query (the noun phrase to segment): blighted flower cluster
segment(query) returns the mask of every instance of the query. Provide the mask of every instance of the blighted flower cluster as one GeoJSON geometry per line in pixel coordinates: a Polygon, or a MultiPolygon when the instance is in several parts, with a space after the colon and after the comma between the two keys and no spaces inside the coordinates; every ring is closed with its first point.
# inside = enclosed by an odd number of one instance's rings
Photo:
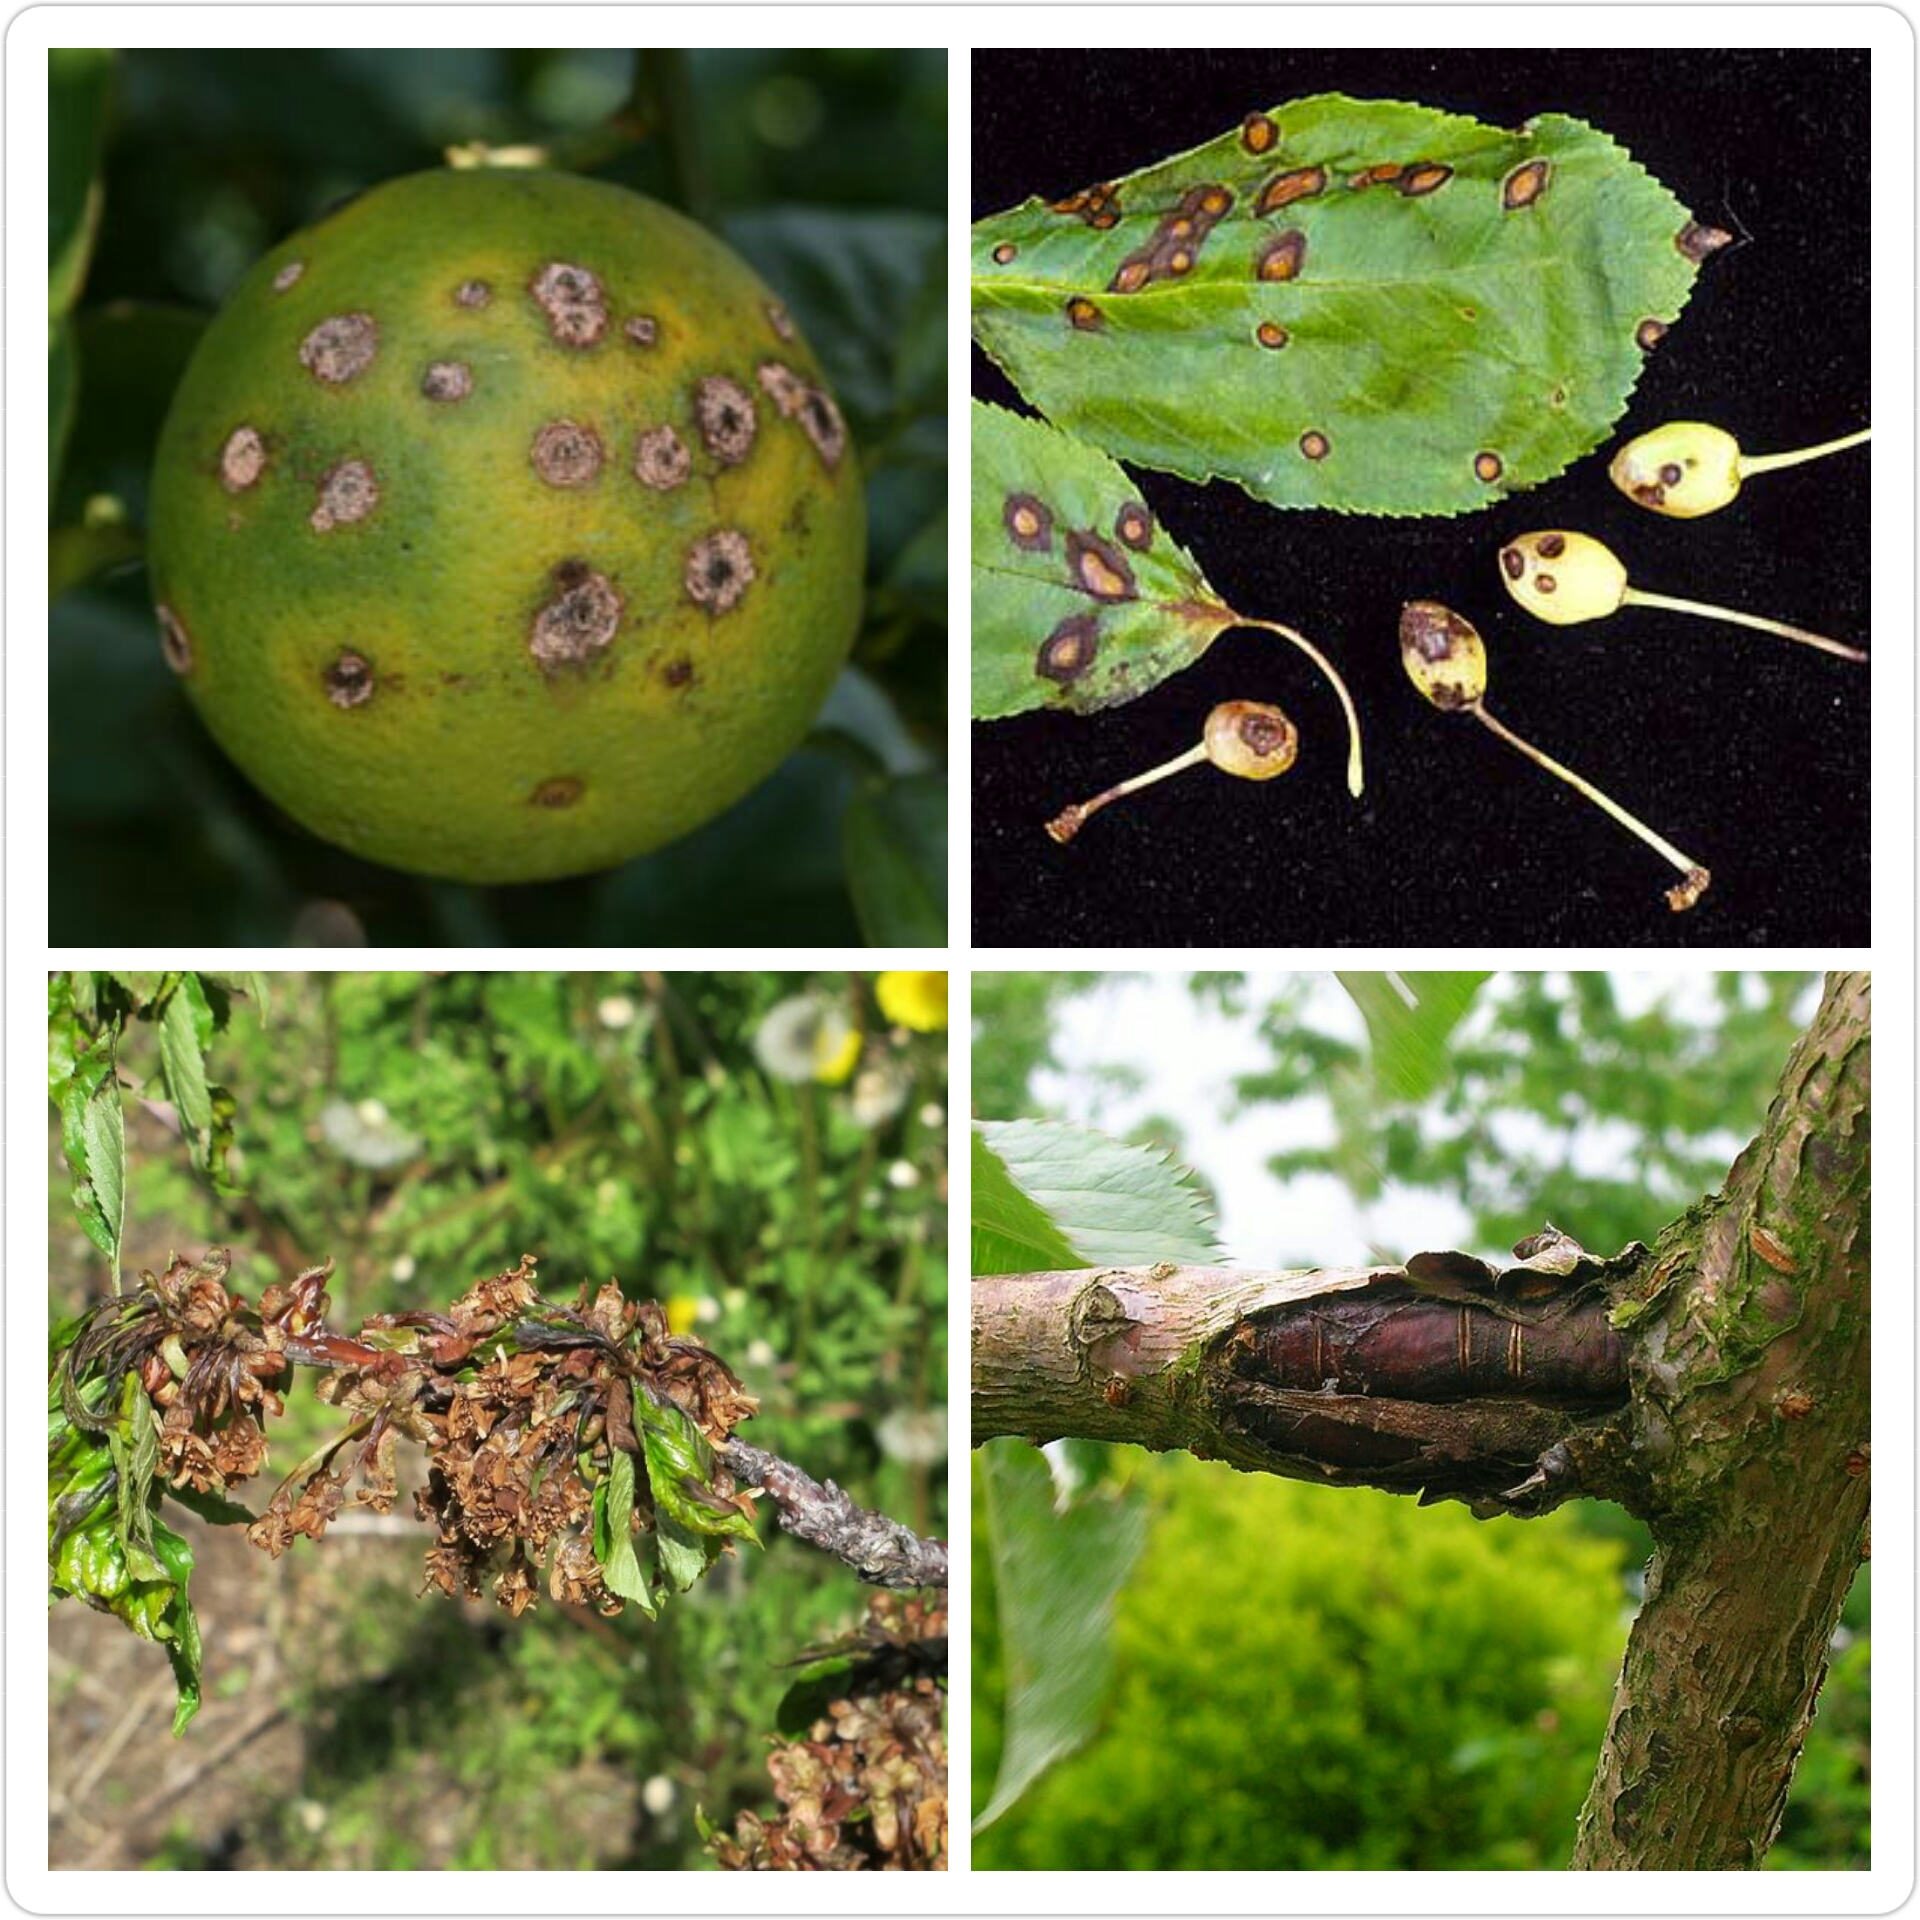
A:
{"type": "Polygon", "coordinates": [[[944,1701],[947,1619],[944,1603],[883,1594],[871,1599],[866,1627],[835,1652],[857,1647],[862,1653],[848,1673],[845,1696],[832,1698],[803,1738],[778,1746],[767,1761],[783,1814],[770,1822],[743,1811],[732,1834],[715,1834],[709,1843],[720,1866],[734,1870],[939,1870],[947,1865],[948,1814],[944,1701]]]}

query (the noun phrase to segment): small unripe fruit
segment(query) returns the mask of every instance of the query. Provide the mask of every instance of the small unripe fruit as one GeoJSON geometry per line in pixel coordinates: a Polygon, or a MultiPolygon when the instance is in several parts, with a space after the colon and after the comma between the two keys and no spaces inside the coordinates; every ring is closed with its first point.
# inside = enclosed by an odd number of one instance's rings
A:
{"type": "Polygon", "coordinates": [[[1500,554],[1501,575],[1511,596],[1531,613],[1553,624],[1576,624],[1610,615],[1622,605],[1627,589],[1627,572],[1614,554],[1599,541],[1578,532],[1551,530],[1525,534],[1508,544],[1500,554]]]}
{"type": "Polygon", "coordinates": [[[1608,472],[1617,488],[1639,504],[1671,517],[1692,518],[1715,512],[1735,499],[1741,486],[1740,447],[1732,435],[1708,423],[1675,421],[1629,441],[1615,455],[1608,472]]]}
{"type": "Polygon", "coordinates": [[[1408,603],[1402,610],[1399,633],[1403,665],[1416,688],[1430,704],[1444,711],[1478,705],[1487,688],[1487,659],[1483,640],[1471,623],[1439,602],[1419,601],[1408,603]]]}
{"type": "Polygon", "coordinates": [[[1203,742],[1207,758],[1219,769],[1235,776],[1260,781],[1274,778],[1291,768],[1297,756],[1298,731],[1282,710],[1273,705],[1237,699],[1214,706],[1203,728],[1203,742]]]}
{"type": "Polygon", "coordinates": [[[315,833],[373,861],[445,878],[487,883],[546,879],[609,867],[688,833],[755,787],[800,742],[847,655],[859,620],[865,542],[861,478],[838,410],[783,307],[723,243],[666,208],[622,189],[564,174],[482,170],[421,174],[380,185],[276,248],[248,274],[206,334],[176,393],[155,463],[150,561],[165,656],[216,739],[262,791],[315,833]]]}

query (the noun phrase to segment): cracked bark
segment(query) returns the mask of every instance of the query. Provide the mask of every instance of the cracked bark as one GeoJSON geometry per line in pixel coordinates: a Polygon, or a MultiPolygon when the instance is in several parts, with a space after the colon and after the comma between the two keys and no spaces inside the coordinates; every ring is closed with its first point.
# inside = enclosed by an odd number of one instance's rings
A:
{"type": "Polygon", "coordinates": [[[1191,1451],[1249,1470],[1463,1500],[1480,1515],[1537,1513],[1581,1494],[1614,1498],[1651,1524],[1657,1548],[1571,1865],[1581,1868],[1754,1868],[1774,1839],[1848,1583],[1866,1551],[1868,1438],[1869,980],[1837,974],[1788,1062],[1766,1124],[1726,1182],[1646,1247],[1600,1261],[1548,1230],[1499,1270],[1459,1255],[1419,1255],[1406,1266],[1275,1273],[1170,1266],[977,1278],[973,1284],[973,1436],[1080,1437],[1191,1451]]]}

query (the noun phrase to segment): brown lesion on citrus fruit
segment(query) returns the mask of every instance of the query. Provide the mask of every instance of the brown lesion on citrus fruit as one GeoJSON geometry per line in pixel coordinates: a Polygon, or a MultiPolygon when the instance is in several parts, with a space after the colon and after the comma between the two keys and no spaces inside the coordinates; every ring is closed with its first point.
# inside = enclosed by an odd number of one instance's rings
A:
{"type": "Polygon", "coordinates": [[[708,534],[694,544],[687,554],[683,577],[687,596],[714,618],[725,614],[739,604],[756,575],[749,543],[744,535],[735,529],[721,529],[708,534]]]}
{"type": "Polygon", "coordinates": [[[770,300],[764,304],[767,319],[777,337],[786,342],[794,341],[796,330],[790,314],[784,304],[777,300],[770,300]]]}
{"type": "Polygon", "coordinates": [[[344,649],[323,671],[322,680],[328,700],[338,708],[349,709],[363,705],[372,698],[375,688],[375,674],[371,662],[354,650],[344,649]]]}
{"type": "Polygon", "coordinates": [[[846,449],[845,422],[837,406],[824,389],[811,384],[781,362],[764,362],[757,370],[757,379],[783,417],[798,423],[828,470],[836,468],[846,449]]]}
{"type": "Polygon", "coordinates": [[[668,491],[683,485],[691,473],[691,454],[672,425],[663,424],[644,431],[638,436],[633,464],[634,476],[644,485],[657,491],[668,491]]]}
{"type": "Polygon", "coordinates": [[[183,676],[191,672],[195,662],[194,650],[190,635],[176,612],[162,601],[156,608],[163,657],[167,665],[175,674],[183,676]]]}
{"type": "Polygon", "coordinates": [[[681,653],[669,659],[660,669],[660,677],[667,686],[676,690],[682,690],[693,684],[696,678],[695,666],[690,657],[681,653]]]}
{"type": "Polygon", "coordinates": [[[452,297],[455,305],[468,310],[481,310],[490,305],[493,298],[493,288],[489,282],[479,279],[470,279],[461,283],[455,290],[452,297]]]}
{"type": "Polygon", "coordinates": [[[599,277],[588,268],[556,260],[541,267],[529,281],[529,292],[546,316],[551,335],[563,345],[576,349],[590,349],[602,339],[608,324],[604,289],[599,277]]]}
{"type": "Polygon", "coordinates": [[[271,284],[275,293],[286,293],[305,275],[306,263],[300,259],[286,262],[276,273],[271,284]]]}
{"type": "Polygon", "coordinates": [[[543,481],[556,488],[575,489],[590,485],[598,476],[604,461],[604,448],[597,434],[590,427],[566,419],[545,423],[534,436],[530,456],[533,467],[543,481]]]}
{"type": "Polygon", "coordinates": [[[369,313],[358,311],[325,319],[309,332],[298,351],[301,362],[315,378],[328,385],[343,385],[358,377],[375,358],[379,340],[377,323],[369,313]]]}
{"type": "Polygon", "coordinates": [[[659,335],[658,321],[651,315],[634,315],[625,322],[622,336],[631,344],[643,350],[657,345],[659,335]]]}
{"type": "Polygon", "coordinates": [[[467,363],[456,361],[437,361],[429,364],[422,375],[420,390],[425,397],[437,403],[456,403],[466,398],[472,391],[473,381],[471,368],[467,363]]]}
{"type": "Polygon", "coordinates": [[[339,526],[357,523],[370,515],[380,501],[381,491],[374,470],[365,460],[354,458],[338,463],[323,475],[316,492],[316,503],[310,516],[310,525],[316,533],[325,534],[339,526]]]}
{"type": "Polygon", "coordinates": [[[738,464],[748,456],[757,433],[757,415],[751,395],[737,382],[722,374],[702,377],[695,388],[694,411],[699,434],[709,454],[723,467],[738,464]]]}
{"type": "Polygon", "coordinates": [[[541,809],[554,810],[570,808],[580,800],[585,790],[585,781],[576,776],[557,776],[545,780],[538,784],[529,796],[529,804],[541,809]]]}
{"type": "Polygon", "coordinates": [[[243,492],[256,484],[265,468],[267,457],[267,446],[259,432],[250,426],[243,425],[234,429],[224,444],[220,458],[220,476],[223,487],[230,493],[243,492]]]}
{"type": "Polygon", "coordinates": [[[528,649],[535,661],[550,674],[566,666],[586,664],[603,652],[614,638],[625,603],[609,578],[576,558],[555,566],[551,578],[553,596],[537,610],[529,630],[528,649]]]}

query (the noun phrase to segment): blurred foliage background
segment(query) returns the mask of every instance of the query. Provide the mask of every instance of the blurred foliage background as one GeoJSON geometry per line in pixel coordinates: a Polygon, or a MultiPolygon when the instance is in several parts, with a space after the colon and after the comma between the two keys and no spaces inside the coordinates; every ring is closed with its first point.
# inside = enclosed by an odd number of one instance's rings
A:
{"type": "MultiPolygon", "coordinates": [[[[1150,1516],[1145,1549],[1116,1606],[1115,1675],[1098,1733],[974,1839],[978,1867],[1518,1869],[1563,1867],[1597,1754],[1651,1539],[1610,1503],[1578,1502],[1540,1521],[1479,1523],[1459,1508],[1239,1474],[1215,1463],[1077,1443],[1054,1450],[1056,1479],[1126,1484],[1150,1516]]],[[[1419,1217],[1439,1201],[1466,1220],[1465,1248],[1496,1257],[1549,1218],[1598,1251],[1651,1234],[1719,1181],[1764,1114],[1789,1047],[1816,1003],[1817,980],[1805,974],[1729,973],[1657,984],[1597,974],[1495,974],[1433,1036],[1426,1061],[1376,1059],[1356,1010],[1383,976],[1327,976],[1198,974],[1152,985],[1229,1032],[1236,1068],[1211,1113],[1190,1052],[1121,975],[975,973],[972,1002],[974,1116],[1071,1119],[1176,1153],[1238,1216],[1260,1221],[1263,1265],[1397,1261],[1426,1245],[1419,1217]],[[1302,1246],[1297,1195],[1331,1179],[1368,1244],[1302,1246]],[[1221,1174],[1233,1128],[1285,1141],[1237,1191],[1221,1174]]],[[[1851,1869],[1870,1864],[1870,1573],[1854,1582],[1771,1868],[1851,1869]]],[[[991,1569],[983,1552],[975,1564],[973,1805],[986,1805],[1000,1759],[1006,1674],[991,1569]]],[[[1471,976],[1410,976],[1434,1005],[1433,984],[1471,976]]]]}
{"type": "MultiPolygon", "coordinates": [[[[333,1322],[437,1305],[531,1251],[553,1298],[613,1276],[718,1351],[762,1402],[746,1436],[924,1532],[945,1536],[946,1049],[944,974],[270,974],[266,1021],[238,1009],[210,1064],[238,1102],[233,1191],[215,1194],[193,1176],[157,1079],[129,1109],[127,1269],[230,1244],[235,1285],[249,1295],[331,1253],[333,1322]]],[[[694,1810],[725,1827],[737,1810],[775,1811],[764,1757],[793,1661],[861,1620],[869,1594],[841,1564],[763,1525],[764,1548],[727,1561],[656,1623],[540,1604],[517,1623],[490,1606],[419,1597],[426,1534],[405,1494],[391,1517],[351,1512],[278,1563],[189,1516],[207,1661],[207,1706],[184,1742],[169,1740],[166,1661],[111,1618],[66,1605],[52,1614],[51,1851],[55,1866],[529,1868],[705,1866],[694,1810]]],[[[50,1132],[52,1311],[64,1315],[107,1291],[107,1278],[72,1211],[55,1122],[50,1132]]],[[[339,1428],[303,1376],[272,1432],[274,1476],[339,1428]]],[[[122,1044],[122,1078],[138,1085],[157,1065],[154,1029],[133,1027],[122,1044]]]]}
{"type": "Polygon", "coordinates": [[[777,928],[780,944],[944,945],[946,600],[945,50],[149,50],[51,53],[51,928],[56,943],[183,939],[206,945],[606,945],[644,929],[650,945],[761,941],[777,928]],[[536,887],[478,890],[372,867],[311,839],[254,793],[211,744],[161,663],[141,555],[150,456],[173,388],[209,313],[268,245],[368,185],[483,147],[537,147],[547,160],[672,202],[722,232],[788,303],[821,358],[852,426],[866,476],[870,529],[868,605],[855,656],[806,745],[754,794],[689,839],[610,873],[536,887]]]}

